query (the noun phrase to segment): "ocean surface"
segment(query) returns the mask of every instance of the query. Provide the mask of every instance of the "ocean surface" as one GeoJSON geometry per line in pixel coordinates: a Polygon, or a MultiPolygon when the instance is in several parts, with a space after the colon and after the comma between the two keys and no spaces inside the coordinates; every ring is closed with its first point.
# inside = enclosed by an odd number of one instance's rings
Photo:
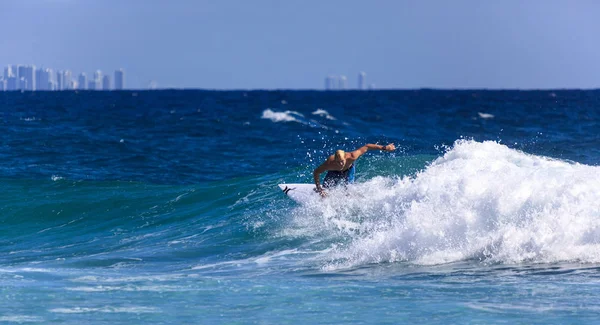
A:
{"type": "Polygon", "coordinates": [[[395,91],[214,91],[184,90],[103,92],[0,92],[0,323],[126,324],[600,324],[600,91],[566,90],[543,91],[425,90],[395,91]],[[367,143],[396,143],[395,153],[370,151],[357,161],[357,184],[331,191],[328,197],[300,206],[278,190],[277,183],[312,183],[312,170],[337,149],[354,150],[367,143]]]}

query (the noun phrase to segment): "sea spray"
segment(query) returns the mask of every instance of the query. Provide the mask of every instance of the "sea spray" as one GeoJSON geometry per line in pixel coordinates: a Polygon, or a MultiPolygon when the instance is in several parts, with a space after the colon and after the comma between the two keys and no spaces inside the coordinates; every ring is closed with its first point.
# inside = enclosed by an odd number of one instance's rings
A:
{"type": "Polygon", "coordinates": [[[328,199],[318,199],[304,206],[296,207],[289,225],[284,231],[290,234],[318,238],[317,243],[328,245],[331,249],[319,256],[327,269],[353,267],[366,264],[399,261],[426,265],[448,263],[474,259],[486,263],[516,263],[521,262],[544,263],[567,261],[596,263],[600,261],[600,168],[528,154],[491,141],[458,140],[453,147],[414,176],[396,177],[377,177],[344,189],[331,190],[328,199]]]}

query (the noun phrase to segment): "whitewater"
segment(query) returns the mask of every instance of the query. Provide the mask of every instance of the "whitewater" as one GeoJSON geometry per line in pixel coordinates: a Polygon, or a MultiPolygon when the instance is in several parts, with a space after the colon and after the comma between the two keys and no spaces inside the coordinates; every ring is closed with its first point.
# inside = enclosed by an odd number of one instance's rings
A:
{"type": "Polygon", "coordinates": [[[432,265],[468,261],[487,264],[545,263],[566,262],[597,263],[600,257],[599,234],[600,218],[600,179],[598,167],[527,154],[492,141],[481,142],[460,140],[441,157],[437,158],[415,175],[400,177],[378,177],[352,186],[346,190],[333,191],[327,200],[315,199],[309,205],[293,208],[290,227],[282,230],[295,236],[304,236],[330,242],[331,248],[320,256],[325,271],[378,263],[406,262],[421,265],[432,265]]]}

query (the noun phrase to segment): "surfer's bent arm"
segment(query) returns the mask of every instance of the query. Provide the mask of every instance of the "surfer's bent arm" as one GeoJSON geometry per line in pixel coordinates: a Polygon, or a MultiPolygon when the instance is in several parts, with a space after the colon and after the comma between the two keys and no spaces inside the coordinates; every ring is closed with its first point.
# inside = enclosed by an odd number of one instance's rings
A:
{"type": "Polygon", "coordinates": [[[316,168],[313,173],[315,183],[317,191],[321,192],[323,190],[320,184],[320,174],[326,171],[327,170],[326,163],[323,163],[323,164],[316,168]]]}
{"type": "Polygon", "coordinates": [[[395,150],[395,147],[393,143],[388,144],[384,146],[385,145],[371,144],[367,144],[354,151],[351,153],[352,157],[352,158],[356,159],[369,150],[374,150],[391,151],[395,150]]]}

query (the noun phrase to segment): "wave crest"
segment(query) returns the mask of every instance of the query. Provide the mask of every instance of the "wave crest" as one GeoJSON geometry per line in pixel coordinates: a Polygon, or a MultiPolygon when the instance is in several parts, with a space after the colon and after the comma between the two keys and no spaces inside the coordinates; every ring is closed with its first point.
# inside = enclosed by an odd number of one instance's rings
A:
{"type": "Polygon", "coordinates": [[[351,187],[346,191],[332,191],[330,199],[294,209],[293,220],[287,231],[305,236],[325,237],[331,249],[319,256],[326,261],[326,269],[344,268],[373,263],[405,261],[410,263],[430,265],[477,259],[489,263],[501,263],[577,261],[594,263],[600,260],[600,168],[527,154],[492,141],[482,142],[460,140],[448,151],[414,176],[398,178],[377,177],[351,187]]]}

